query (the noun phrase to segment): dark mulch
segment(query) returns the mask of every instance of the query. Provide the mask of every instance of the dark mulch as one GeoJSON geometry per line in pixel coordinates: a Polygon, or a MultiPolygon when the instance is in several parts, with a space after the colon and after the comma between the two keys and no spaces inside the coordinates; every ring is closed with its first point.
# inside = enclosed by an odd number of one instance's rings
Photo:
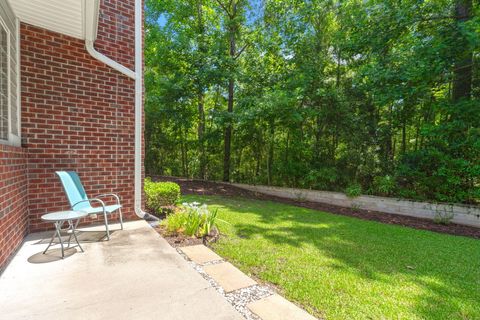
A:
{"type": "Polygon", "coordinates": [[[211,195],[216,195],[237,197],[243,197],[252,199],[267,200],[333,213],[368,220],[376,221],[388,224],[392,224],[410,227],[417,229],[425,230],[480,239],[480,228],[465,226],[452,223],[445,225],[436,223],[430,220],[386,213],[359,209],[348,208],[322,203],[306,201],[301,201],[273,196],[263,194],[242,189],[225,183],[170,177],[154,177],[153,180],[160,181],[172,181],[178,183],[181,188],[182,194],[211,195]]]}
{"type": "Polygon", "coordinates": [[[171,235],[166,232],[165,228],[161,226],[156,226],[155,229],[171,246],[176,248],[177,247],[190,246],[194,245],[203,244],[203,239],[199,238],[186,237],[186,236],[179,234],[175,235],[171,235]]]}
{"type": "Polygon", "coordinates": [[[216,230],[213,235],[202,238],[191,237],[180,234],[172,234],[168,233],[164,226],[159,225],[154,228],[171,246],[175,248],[179,247],[190,246],[201,244],[207,245],[211,242],[215,242],[218,238],[220,236],[216,230]]]}

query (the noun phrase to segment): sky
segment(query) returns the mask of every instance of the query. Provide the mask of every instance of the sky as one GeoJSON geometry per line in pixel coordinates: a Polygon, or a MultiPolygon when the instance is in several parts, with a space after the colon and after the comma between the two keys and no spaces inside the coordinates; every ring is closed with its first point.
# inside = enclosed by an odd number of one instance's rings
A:
{"type": "MultiPolygon", "coordinates": [[[[248,13],[247,16],[247,22],[250,24],[260,17],[262,9],[263,4],[265,0],[249,0],[250,5],[251,9],[248,13]]],[[[167,21],[168,18],[166,14],[161,14],[157,21],[158,25],[162,27],[166,25],[167,21]]]]}

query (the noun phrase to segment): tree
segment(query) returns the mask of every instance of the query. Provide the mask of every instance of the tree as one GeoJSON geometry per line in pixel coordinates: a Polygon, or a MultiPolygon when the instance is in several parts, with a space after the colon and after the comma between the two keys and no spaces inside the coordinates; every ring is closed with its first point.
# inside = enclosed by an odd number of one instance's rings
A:
{"type": "Polygon", "coordinates": [[[472,4],[472,0],[456,0],[454,13],[456,24],[456,32],[459,40],[454,43],[460,51],[455,59],[452,92],[452,98],[455,103],[463,99],[470,99],[471,95],[472,76],[473,64],[473,52],[464,30],[465,25],[471,18],[472,4]]]}
{"type": "Polygon", "coordinates": [[[236,62],[246,48],[246,43],[241,49],[237,50],[237,43],[242,31],[242,24],[245,20],[244,14],[247,3],[245,0],[232,0],[226,1],[220,0],[216,0],[224,15],[224,21],[228,42],[228,68],[227,72],[228,84],[228,95],[227,106],[228,118],[224,133],[224,149],[223,172],[223,181],[230,182],[231,158],[231,149],[233,125],[232,124],[232,117],[234,106],[235,85],[236,75],[236,62]]]}
{"type": "Polygon", "coordinates": [[[479,201],[480,178],[480,75],[478,65],[480,42],[479,4],[470,0],[344,0],[262,0],[147,0],[146,54],[146,167],[149,173],[195,176],[207,179],[342,191],[350,186],[361,187],[364,193],[440,201],[474,203],[479,201]]]}

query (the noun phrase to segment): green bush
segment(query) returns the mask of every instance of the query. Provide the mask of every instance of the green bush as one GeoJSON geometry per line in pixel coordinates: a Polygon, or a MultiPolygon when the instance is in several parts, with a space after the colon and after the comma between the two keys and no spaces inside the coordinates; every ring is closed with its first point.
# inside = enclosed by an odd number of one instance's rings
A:
{"type": "Polygon", "coordinates": [[[180,197],[180,187],[178,184],[171,182],[154,182],[147,178],[145,180],[144,187],[146,198],[146,206],[155,213],[159,214],[162,210],[162,207],[166,207],[175,205],[179,201],[180,197]]]}
{"type": "Polygon", "coordinates": [[[454,157],[436,148],[427,148],[429,149],[409,153],[401,158],[396,174],[400,192],[408,192],[405,190],[414,190],[412,194],[418,198],[430,199],[442,202],[457,203],[476,203],[479,199],[478,183],[480,175],[480,165],[472,161],[454,157]]]}
{"type": "Polygon", "coordinates": [[[387,196],[391,195],[394,191],[396,187],[396,183],[394,178],[391,176],[387,175],[385,176],[379,176],[375,177],[373,183],[373,187],[375,194],[381,195],[383,196],[387,196]]]}
{"type": "Polygon", "coordinates": [[[216,227],[217,211],[209,211],[207,205],[198,206],[199,203],[194,202],[192,203],[184,203],[182,210],[176,213],[169,214],[161,223],[166,229],[169,234],[183,234],[189,236],[204,237],[212,234],[212,232],[216,227]]]}
{"type": "Polygon", "coordinates": [[[351,198],[360,196],[362,192],[362,188],[360,184],[356,183],[350,185],[346,188],[345,193],[346,195],[351,198]]]}

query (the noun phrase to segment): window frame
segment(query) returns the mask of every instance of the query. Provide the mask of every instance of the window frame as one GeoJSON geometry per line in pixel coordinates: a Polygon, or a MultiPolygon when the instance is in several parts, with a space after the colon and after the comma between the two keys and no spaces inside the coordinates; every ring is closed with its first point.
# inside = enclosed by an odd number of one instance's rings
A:
{"type": "Polygon", "coordinates": [[[20,111],[21,107],[20,92],[20,30],[20,23],[18,18],[14,18],[15,27],[16,29],[14,34],[0,15],[0,26],[6,30],[7,36],[7,85],[8,83],[7,92],[7,114],[8,120],[7,124],[8,128],[8,134],[7,139],[0,138],[0,144],[16,146],[21,146],[21,121],[20,117],[21,113],[20,111]],[[17,128],[18,136],[12,132],[13,125],[12,110],[12,61],[12,54],[11,50],[12,34],[15,42],[16,52],[15,62],[16,60],[16,81],[17,111],[17,128]]]}

